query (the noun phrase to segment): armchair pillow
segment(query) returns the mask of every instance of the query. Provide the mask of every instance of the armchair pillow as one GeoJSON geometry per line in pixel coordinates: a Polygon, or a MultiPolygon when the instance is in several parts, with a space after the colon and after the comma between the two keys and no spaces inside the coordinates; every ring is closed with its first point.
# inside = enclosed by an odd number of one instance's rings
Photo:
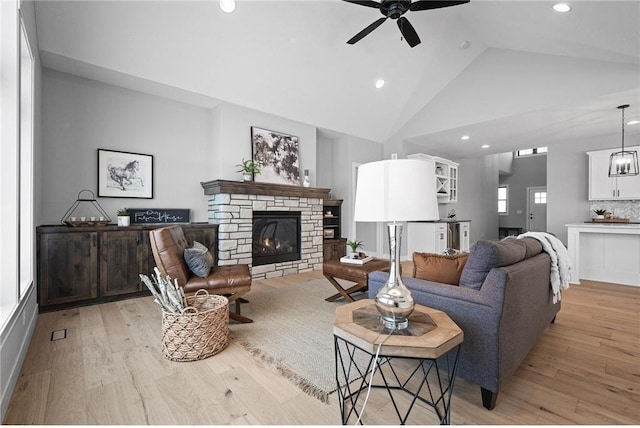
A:
{"type": "Polygon", "coordinates": [[[184,249],[184,258],[187,265],[194,275],[204,278],[208,277],[214,262],[213,257],[206,246],[194,240],[194,244],[192,247],[184,249]]]}
{"type": "Polygon", "coordinates": [[[413,258],[414,268],[413,273],[413,277],[430,281],[454,285],[459,285],[460,278],[468,257],[468,253],[463,253],[451,255],[442,255],[430,253],[425,253],[413,252],[413,258]]]}

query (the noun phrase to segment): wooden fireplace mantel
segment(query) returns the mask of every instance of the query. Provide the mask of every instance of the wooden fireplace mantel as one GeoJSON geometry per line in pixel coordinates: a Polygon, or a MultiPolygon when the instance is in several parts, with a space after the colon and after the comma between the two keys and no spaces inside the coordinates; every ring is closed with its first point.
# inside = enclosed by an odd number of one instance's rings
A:
{"type": "Polygon", "coordinates": [[[253,182],[226,180],[212,180],[214,181],[201,182],[205,195],[226,194],[240,194],[293,197],[306,198],[310,198],[329,199],[330,189],[268,183],[253,182]]]}

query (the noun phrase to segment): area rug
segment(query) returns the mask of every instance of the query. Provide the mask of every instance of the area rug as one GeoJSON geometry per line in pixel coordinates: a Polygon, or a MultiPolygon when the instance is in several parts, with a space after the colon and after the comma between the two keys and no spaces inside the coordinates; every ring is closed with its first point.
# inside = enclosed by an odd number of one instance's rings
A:
{"type": "MultiPolygon", "coordinates": [[[[232,339],[243,346],[254,355],[273,365],[286,377],[307,393],[327,403],[330,393],[336,390],[334,345],[333,338],[333,320],[335,309],[345,303],[342,298],[337,302],[328,302],[323,300],[336,292],[326,279],[318,279],[279,289],[253,291],[245,296],[250,303],[242,305],[243,314],[255,322],[248,324],[232,324],[230,330],[232,339]]],[[[367,297],[365,293],[359,293],[355,296],[367,297]]]]}

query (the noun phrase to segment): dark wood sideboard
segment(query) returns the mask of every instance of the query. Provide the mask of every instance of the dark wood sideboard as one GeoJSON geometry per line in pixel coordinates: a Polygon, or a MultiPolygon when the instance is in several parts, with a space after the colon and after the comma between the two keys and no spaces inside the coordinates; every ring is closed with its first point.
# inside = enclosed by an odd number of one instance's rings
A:
{"type": "Polygon", "coordinates": [[[346,239],[342,237],[341,229],[342,215],[342,206],[343,200],[333,199],[325,199],[323,205],[323,261],[337,260],[346,255],[346,239]]]}
{"type": "MultiPolygon", "coordinates": [[[[136,225],[128,227],[106,226],[73,227],[59,225],[36,227],[37,243],[37,268],[39,309],[44,311],[91,304],[150,294],[139,278],[140,273],[151,276],[155,263],[149,240],[149,230],[159,228],[163,225],[136,225]]],[[[216,244],[218,225],[205,223],[181,224],[190,246],[195,240],[217,251],[216,244]]]]}

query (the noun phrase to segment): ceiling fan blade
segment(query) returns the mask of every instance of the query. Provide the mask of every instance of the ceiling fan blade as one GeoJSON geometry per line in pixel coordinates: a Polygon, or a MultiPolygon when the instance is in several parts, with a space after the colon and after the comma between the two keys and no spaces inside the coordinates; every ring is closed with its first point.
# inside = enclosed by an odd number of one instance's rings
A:
{"type": "Polygon", "coordinates": [[[379,9],[381,4],[372,0],[343,0],[343,1],[363,6],[365,6],[379,9]]]}
{"type": "Polygon", "coordinates": [[[349,40],[346,42],[349,44],[354,44],[363,38],[383,23],[388,18],[384,17],[377,20],[368,26],[353,37],[349,40]]]}
{"type": "Polygon", "coordinates": [[[419,0],[412,3],[408,10],[413,11],[417,11],[435,9],[442,8],[464,4],[469,2],[471,0],[449,0],[445,1],[431,0],[419,0]]]}
{"type": "Polygon", "coordinates": [[[403,36],[407,42],[412,48],[421,43],[421,41],[417,33],[414,28],[410,23],[405,17],[402,17],[397,20],[397,24],[403,36]]]}

